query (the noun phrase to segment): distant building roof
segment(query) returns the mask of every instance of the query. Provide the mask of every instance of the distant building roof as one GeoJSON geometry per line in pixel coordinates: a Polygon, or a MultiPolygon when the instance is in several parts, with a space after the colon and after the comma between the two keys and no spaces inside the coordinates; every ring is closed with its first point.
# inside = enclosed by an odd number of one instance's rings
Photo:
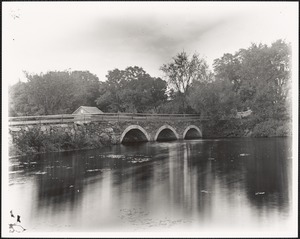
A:
{"type": "Polygon", "coordinates": [[[239,118],[242,118],[250,116],[252,114],[252,110],[250,109],[246,110],[248,111],[237,112],[237,116],[235,117],[239,118]]]}
{"type": "Polygon", "coordinates": [[[101,110],[96,107],[85,106],[81,106],[71,114],[95,114],[99,113],[97,114],[104,113],[101,110]]]}

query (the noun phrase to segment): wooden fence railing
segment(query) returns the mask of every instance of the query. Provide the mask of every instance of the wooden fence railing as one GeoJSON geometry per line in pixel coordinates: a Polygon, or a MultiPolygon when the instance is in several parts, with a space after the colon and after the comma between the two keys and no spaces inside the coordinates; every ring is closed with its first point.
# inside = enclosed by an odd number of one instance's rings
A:
{"type": "Polygon", "coordinates": [[[168,120],[172,121],[199,120],[208,120],[208,118],[200,115],[194,114],[154,114],[132,113],[104,113],[100,114],[90,114],[74,115],[68,114],[56,115],[34,116],[9,117],[9,126],[20,125],[45,124],[54,124],[75,122],[82,123],[86,122],[99,121],[125,121],[140,120],[151,121],[168,120]]]}

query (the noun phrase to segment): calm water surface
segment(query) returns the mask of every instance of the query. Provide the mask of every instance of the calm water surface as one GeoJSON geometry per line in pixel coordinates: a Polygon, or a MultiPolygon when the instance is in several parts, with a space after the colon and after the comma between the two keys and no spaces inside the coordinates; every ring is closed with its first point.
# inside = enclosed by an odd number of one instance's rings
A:
{"type": "Polygon", "coordinates": [[[77,232],[164,231],[172,230],[205,232],[213,230],[255,230],[259,232],[269,230],[286,230],[290,221],[292,193],[292,179],[291,175],[292,163],[291,138],[273,138],[271,139],[242,139],[192,140],[119,145],[102,149],[62,153],[55,153],[15,159],[10,159],[9,192],[11,208],[15,213],[21,215],[21,222],[28,232],[77,232]]]}

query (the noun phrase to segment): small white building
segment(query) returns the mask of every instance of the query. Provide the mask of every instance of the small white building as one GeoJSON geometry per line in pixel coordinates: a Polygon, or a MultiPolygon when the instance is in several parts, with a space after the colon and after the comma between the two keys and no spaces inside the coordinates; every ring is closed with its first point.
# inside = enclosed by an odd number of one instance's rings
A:
{"type": "Polygon", "coordinates": [[[72,113],[72,115],[76,115],[89,114],[102,114],[103,112],[99,109],[96,107],[84,106],[80,106],[79,108],[72,113]]]}
{"type": "Polygon", "coordinates": [[[250,109],[246,110],[248,111],[237,112],[236,118],[241,118],[239,119],[244,118],[245,118],[251,115],[252,114],[252,110],[250,109]]]}
{"type": "MultiPolygon", "coordinates": [[[[97,107],[81,106],[71,114],[75,116],[74,119],[76,120],[75,123],[80,124],[89,123],[94,120],[92,115],[103,114],[103,112],[99,109],[97,107]]],[[[94,117],[96,117],[95,115],[94,117]]]]}

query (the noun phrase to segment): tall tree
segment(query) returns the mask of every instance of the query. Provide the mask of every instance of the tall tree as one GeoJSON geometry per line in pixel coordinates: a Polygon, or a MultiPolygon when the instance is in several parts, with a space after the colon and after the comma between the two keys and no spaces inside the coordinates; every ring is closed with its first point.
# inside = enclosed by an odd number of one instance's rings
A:
{"type": "Polygon", "coordinates": [[[75,71],[71,72],[63,71],[53,71],[42,74],[31,74],[25,73],[27,78],[27,82],[19,82],[11,87],[9,92],[10,116],[25,115],[37,115],[50,114],[71,113],[80,106],[85,105],[92,106],[96,105],[95,101],[98,95],[98,90],[100,83],[97,76],[87,71],[75,71]]]}
{"type": "Polygon", "coordinates": [[[69,108],[72,91],[72,83],[68,72],[47,72],[46,74],[34,75],[26,74],[28,81],[28,86],[30,98],[33,103],[42,111],[41,113],[46,115],[50,114],[54,114],[63,113],[65,108],[69,108]]]}
{"type": "Polygon", "coordinates": [[[163,64],[160,70],[162,70],[166,77],[170,86],[174,89],[181,101],[182,107],[183,112],[179,113],[185,113],[188,107],[187,104],[187,97],[189,93],[189,90],[193,82],[197,81],[202,82],[208,82],[212,80],[212,74],[209,69],[208,65],[204,59],[199,57],[196,53],[192,55],[191,60],[185,51],[183,51],[175,56],[170,63],[163,64]]]}
{"type": "Polygon", "coordinates": [[[38,110],[36,106],[31,102],[29,92],[28,85],[24,82],[19,82],[14,85],[12,85],[9,89],[9,116],[13,117],[27,115],[34,115],[38,110]]]}
{"type": "Polygon", "coordinates": [[[124,70],[114,69],[113,71],[109,71],[107,77],[107,81],[102,83],[100,87],[100,95],[96,101],[99,107],[110,112],[148,112],[155,111],[158,106],[167,99],[166,90],[167,85],[166,82],[159,78],[152,77],[148,74],[140,67],[134,66],[136,67],[128,67],[124,70]]]}
{"type": "Polygon", "coordinates": [[[213,64],[216,79],[226,80],[230,82],[234,85],[233,89],[236,91],[239,89],[241,81],[240,71],[241,65],[241,59],[239,55],[233,55],[229,53],[225,53],[220,59],[216,59],[213,64]]]}
{"type": "Polygon", "coordinates": [[[106,75],[107,81],[103,82],[101,82],[99,90],[100,95],[99,96],[96,100],[97,105],[103,110],[105,111],[112,112],[121,112],[123,111],[121,98],[120,96],[122,89],[126,88],[126,82],[124,79],[124,71],[118,69],[114,69],[114,70],[108,72],[108,75],[106,75]]]}
{"type": "Polygon", "coordinates": [[[202,115],[213,119],[217,119],[226,118],[232,116],[236,113],[236,106],[238,102],[236,94],[233,89],[233,85],[231,82],[224,80],[216,80],[212,82],[198,82],[194,84],[190,94],[188,98],[190,104],[196,112],[202,115]]]}
{"type": "Polygon", "coordinates": [[[96,100],[98,96],[100,83],[99,79],[96,75],[91,73],[88,71],[72,71],[74,72],[70,72],[70,78],[72,81],[72,102],[71,111],[73,111],[79,107],[82,106],[96,106],[96,104],[95,100],[96,100]]]}
{"type": "Polygon", "coordinates": [[[247,49],[241,49],[233,55],[229,54],[225,54],[222,58],[214,60],[214,68],[216,75],[216,79],[228,80],[234,84],[234,91],[238,94],[241,105],[240,109],[250,107],[261,119],[281,117],[285,117],[289,114],[287,105],[290,85],[290,62],[291,52],[290,45],[281,40],[278,40],[269,46],[262,44],[253,44],[247,49]]]}

